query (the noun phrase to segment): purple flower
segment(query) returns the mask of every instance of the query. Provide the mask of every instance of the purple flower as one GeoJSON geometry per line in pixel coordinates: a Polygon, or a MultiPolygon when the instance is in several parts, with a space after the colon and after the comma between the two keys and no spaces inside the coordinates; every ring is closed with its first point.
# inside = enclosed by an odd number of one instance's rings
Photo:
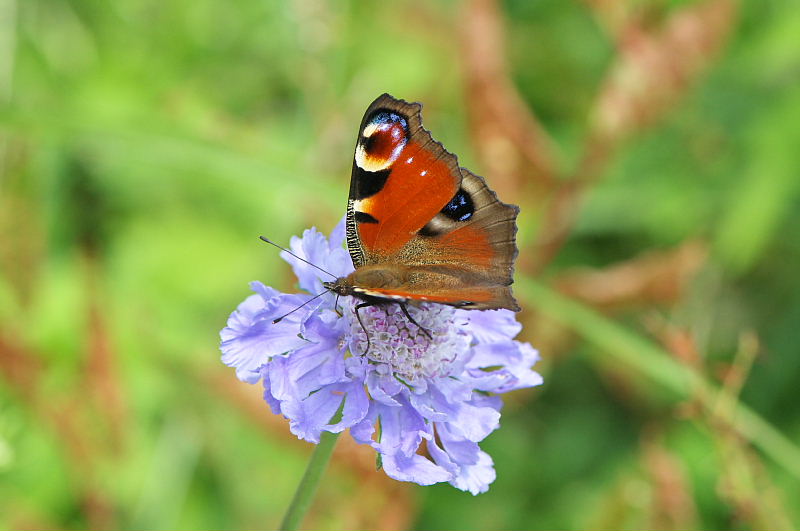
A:
{"type": "MultiPolygon", "coordinates": [[[[531,369],[539,354],[528,344],[512,340],[522,328],[510,310],[469,311],[436,304],[408,305],[408,312],[424,331],[407,319],[396,303],[360,309],[363,329],[352,310],[359,301],[352,298],[338,300],[332,292],[322,296],[273,325],[273,320],[295,309],[323,290],[322,281],[332,280],[313,267],[282,253],[282,257],[291,264],[305,294],[283,294],[258,282],[251,282],[252,294],[233,312],[221,334],[222,362],[236,369],[237,378],[249,383],[263,382],[265,399],[274,413],[287,417],[292,432],[300,438],[317,444],[322,431],[339,432],[348,429],[357,442],[371,445],[379,454],[383,470],[394,479],[426,485],[445,481],[474,495],[486,491],[495,477],[492,459],[477,444],[498,427],[502,402],[497,394],[541,384],[543,378],[531,369]]],[[[344,245],[344,225],[342,221],[334,230],[329,241],[313,228],[291,241],[291,251],[337,276],[345,276],[354,269],[344,245]]]]}

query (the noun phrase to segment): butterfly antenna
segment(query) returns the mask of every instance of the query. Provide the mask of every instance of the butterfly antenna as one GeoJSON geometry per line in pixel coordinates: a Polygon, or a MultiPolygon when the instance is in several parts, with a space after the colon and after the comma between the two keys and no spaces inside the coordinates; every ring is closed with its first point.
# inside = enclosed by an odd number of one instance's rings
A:
{"type": "Polygon", "coordinates": [[[273,324],[277,324],[282,320],[289,315],[293,313],[325,294],[331,291],[326,289],[325,291],[321,292],[302,304],[298,306],[289,312],[280,317],[277,318],[272,321],[273,324]]]}
{"type": "Polygon", "coordinates": [[[264,236],[258,237],[263,241],[274,246],[283,251],[309,265],[329,275],[335,279],[339,277],[306,260],[297,255],[291,251],[273,242],[264,236]]]}

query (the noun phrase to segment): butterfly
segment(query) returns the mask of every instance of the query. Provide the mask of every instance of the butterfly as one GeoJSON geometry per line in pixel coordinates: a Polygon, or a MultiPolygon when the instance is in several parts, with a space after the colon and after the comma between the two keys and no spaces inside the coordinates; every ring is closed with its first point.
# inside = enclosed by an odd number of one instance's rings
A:
{"type": "Polygon", "coordinates": [[[353,296],[363,301],[355,307],[356,316],[360,307],[397,301],[411,322],[405,303],[430,302],[477,310],[499,309],[520,310],[511,290],[514,262],[518,252],[515,241],[518,207],[502,203],[481,177],[459,166],[457,157],[444,149],[422,125],[421,106],[383,94],[368,107],[360,125],[355,150],[346,215],[346,242],[356,271],[325,284],[325,288],[341,296],[353,296]]]}

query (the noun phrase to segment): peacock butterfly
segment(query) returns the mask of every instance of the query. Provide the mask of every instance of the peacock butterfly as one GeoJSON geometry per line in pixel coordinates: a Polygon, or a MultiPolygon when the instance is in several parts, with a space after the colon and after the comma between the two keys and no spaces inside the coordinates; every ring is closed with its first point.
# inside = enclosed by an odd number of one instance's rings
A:
{"type": "Polygon", "coordinates": [[[518,253],[515,241],[518,207],[502,203],[482,178],[459,166],[456,156],[445,150],[422,125],[421,106],[383,94],[368,107],[361,123],[356,144],[346,216],[346,241],[356,271],[325,284],[327,289],[343,296],[354,296],[364,301],[356,307],[357,317],[359,307],[393,301],[398,303],[409,318],[405,303],[434,302],[466,309],[520,309],[512,294],[513,264],[518,253]]]}

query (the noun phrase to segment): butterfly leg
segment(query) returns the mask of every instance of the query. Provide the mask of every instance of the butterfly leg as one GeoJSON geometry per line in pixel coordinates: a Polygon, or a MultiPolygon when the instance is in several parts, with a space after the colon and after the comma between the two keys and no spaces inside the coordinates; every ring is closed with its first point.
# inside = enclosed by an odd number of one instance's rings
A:
{"type": "Polygon", "coordinates": [[[342,317],[343,315],[342,311],[340,311],[339,306],[339,298],[340,296],[337,292],[337,294],[334,307],[335,311],[339,317],[342,317]]]}
{"type": "Polygon", "coordinates": [[[366,355],[370,350],[371,344],[369,334],[366,329],[359,313],[359,309],[370,306],[373,306],[374,304],[370,302],[363,302],[358,304],[354,307],[354,311],[358,321],[361,327],[364,332],[367,339],[367,348],[363,355],[366,355]]]}
{"type": "Polygon", "coordinates": [[[428,330],[424,328],[415,321],[408,312],[406,304],[402,302],[398,303],[398,304],[406,317],[409,321],[418,327],[420,331],[424,333],[428,338],[429,340],[433,341],[432,336],[428,330]]]}

